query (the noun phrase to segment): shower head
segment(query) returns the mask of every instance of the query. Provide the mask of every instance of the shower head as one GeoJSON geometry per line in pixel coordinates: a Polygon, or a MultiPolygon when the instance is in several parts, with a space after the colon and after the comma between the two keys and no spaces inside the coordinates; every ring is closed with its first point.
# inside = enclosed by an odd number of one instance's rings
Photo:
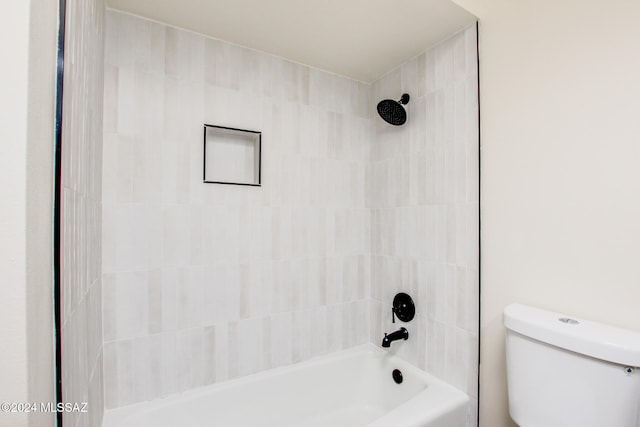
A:
{"type": "Polygon", "coordinates": [[[409,102],[410,96],[404,93],[399,101],[388,99],[380,101],[377,106],[377,110],[382,119],[391,124],[397,126],[403,125],[406,121],[407,116],[405,108],[403,106],[409,102]]]}

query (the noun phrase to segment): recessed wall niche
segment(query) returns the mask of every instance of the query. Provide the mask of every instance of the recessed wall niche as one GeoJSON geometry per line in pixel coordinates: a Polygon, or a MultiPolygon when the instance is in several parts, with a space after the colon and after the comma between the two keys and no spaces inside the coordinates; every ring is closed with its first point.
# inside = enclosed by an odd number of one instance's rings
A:
{"type": "Polygon", "coordinates": [[[203,182],[208,183],[256,186],[261,186],[261,132],[249,130],[233,128],[204,124],[204,151],[203,182]]]}

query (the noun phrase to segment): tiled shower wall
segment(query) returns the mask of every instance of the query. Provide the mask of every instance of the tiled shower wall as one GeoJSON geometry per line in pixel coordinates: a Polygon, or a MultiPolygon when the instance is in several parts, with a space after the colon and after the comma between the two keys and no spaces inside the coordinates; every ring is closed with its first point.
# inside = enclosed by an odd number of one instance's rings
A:
{"type": "Polygon", "coordinates": [[[384,333],[401,327],[401,322],[391,323],[391,302],[396,292],[403,291],[413,296],[416,304],[416,320],[406,324],[411,339],[391,349],[406,359],[467,393],[471,398],[469,425],[476,425],[478,373],[479,244],[478,91],[476,28],[472,27],[405,63],[372,85],[372,109],[376,100],[388,98],[397,99],[405,92],[411,95],[407,125],[396,129],[376,119],[367,174],[368,195],[367,206],[371,208],[372,287],[371,341],[378,344],[384,333]]]}
{"type": "Polygon", "coordinates": [[[476,34],[472,27],[402,65],[370,86],[247,49],[116,12],[108,12],[105,73],[103,236],[105,372],[106,407],[112,408],[300,360],[367,341],[379,344],[383,334],[401,325],[390,323],[390,303],[396,291],[408,291],[417,302],[417,319],[407,325],[413,338],[390,349],[471,395],[470,425],[474,425],[477,398],[478,300],[478,119],[476,34]],[[202,184],[202,127],[204,123],[263,131],[263,186],[259,188],[202,184]],[[382,122],[374,111],[378,99],[399,97],[403,91],[411,94],[407,125],[395,128],[382,122]]]}
{"type": "Polygon", "coordinates": [[[103,355],[101,274],[102,178],[102,145],[104,29],[104,6],[101,0],[67,1],[62,139],[62,215],[61,222],[62,274],[61,297],[62,319],[62,352],[63,402],[88,402],[88,413],[63,413],[65,426],[100,426],[104,409],[102,359],[103,355]]]}
{"type": "Polygon", "coordinates": [[[369,340],[369,210],[365,205],[365,170],[372,129],[369,114],[369,85],[306,67],[282,59],[120,13],[108,12],[106,22],[103,202],[104,355],[106,408],[112,408],[298,361],[365,342],[369,340]],[[203,123],[262,131],[262,188],[202,183],[203,123]]]}

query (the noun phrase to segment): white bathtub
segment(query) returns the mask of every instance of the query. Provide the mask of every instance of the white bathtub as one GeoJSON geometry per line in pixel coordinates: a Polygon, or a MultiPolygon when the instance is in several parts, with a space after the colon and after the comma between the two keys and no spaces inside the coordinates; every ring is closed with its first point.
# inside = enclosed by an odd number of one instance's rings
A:
{"type": "Polygon", "coordinates": [[[107,411],[102,427],[279,427],[296,426],[305,427],[346,426],[441,427],[466,427],[468,397],[464,393],[418,369],[383,349],[369,344],[290,366],[264,372],[186,392],[179,395],[107,411]],[[394,369],[402,370],[403,382],[397,385],[391,375],[394,369]]]}

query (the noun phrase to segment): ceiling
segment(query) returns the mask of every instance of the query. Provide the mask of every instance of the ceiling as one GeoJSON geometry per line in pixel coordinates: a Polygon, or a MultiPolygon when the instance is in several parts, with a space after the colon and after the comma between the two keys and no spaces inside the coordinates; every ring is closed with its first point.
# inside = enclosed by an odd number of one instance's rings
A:
{"type": "Polygon", "coordinates": [[[268,53],[365,82],[375,81],[392,69],[455,32],[475,22],[476,17],[449,0],[214,0],[107,0],[109,7],[268,53]]]}

